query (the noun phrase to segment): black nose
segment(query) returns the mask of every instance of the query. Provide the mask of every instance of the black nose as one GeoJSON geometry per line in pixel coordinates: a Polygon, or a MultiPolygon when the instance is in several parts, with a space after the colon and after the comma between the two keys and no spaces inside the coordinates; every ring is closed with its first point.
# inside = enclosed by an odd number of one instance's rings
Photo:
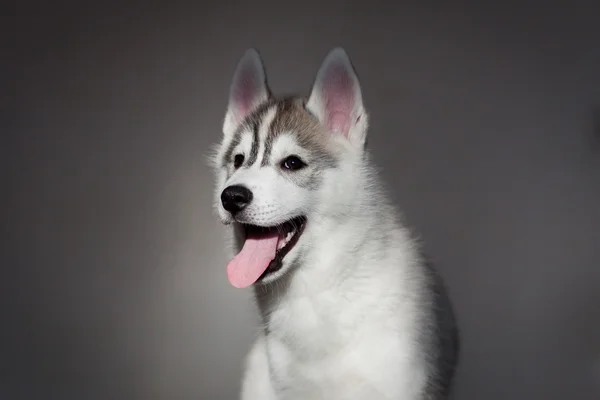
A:
{"type": "Polygon", "coordinates": [[[224,208],[226,210],[233,214],[237,213],[247,206],[252,200],[253,196],[251,191],[243,186],[236,185],[225,188],[221,195],[221,201],[224,208]]]}

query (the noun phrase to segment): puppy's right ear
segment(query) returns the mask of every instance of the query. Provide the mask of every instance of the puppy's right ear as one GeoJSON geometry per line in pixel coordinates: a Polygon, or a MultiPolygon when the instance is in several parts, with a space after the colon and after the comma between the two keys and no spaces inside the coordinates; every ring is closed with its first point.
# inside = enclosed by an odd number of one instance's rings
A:
{"type": "Polygon", "coordinates": [[[228,105],[223,127],[223,133],[227,136],[233,134],[240,123],[258,106],[269,99],[271,95],[268,85],[264,66],[258,51],[253,48],[249,48],[245,53],[238,63],[230,88],[228,105]]]}

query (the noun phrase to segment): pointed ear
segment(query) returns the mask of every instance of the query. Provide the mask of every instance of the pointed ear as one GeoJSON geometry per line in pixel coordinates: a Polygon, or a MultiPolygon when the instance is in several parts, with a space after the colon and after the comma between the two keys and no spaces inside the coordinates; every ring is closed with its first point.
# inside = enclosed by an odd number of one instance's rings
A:
{"type": "Polygon", "coordinates": [[[362,95],[358,78],[349,58],[344,49],[339,47],[332,50],[326,57],[318,72],[306,107],[311,112],[334,134],[340,134],[346,137],[354,144],[360,148],[364,147],[368,124],[368,117],[362,102],[362,95]]]}
{"type": "Polygon", "coordinates": [[[265,70],[260,55],[256,49],[250,48],[245,53],[238,63],[233,78],[230,88],[228,105],[223,127],[223,131],[225,135],[233,134],[238,125],[258,106],[269,99],[271,95],[267,82],[265,70]]]}

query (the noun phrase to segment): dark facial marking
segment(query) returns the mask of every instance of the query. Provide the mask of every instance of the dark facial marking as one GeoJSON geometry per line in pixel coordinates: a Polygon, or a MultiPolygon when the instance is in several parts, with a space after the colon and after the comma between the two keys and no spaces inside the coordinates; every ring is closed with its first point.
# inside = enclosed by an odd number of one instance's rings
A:
{"type": "MultiPolygon", "coordinates": [[[[254,111],[245,118],[236,130],[227,150],[224,155],[222,161],[222,167],[227,167],[232,161],[232,154],[234,149],[238,146],[241,141],[243,133],[249,130],[254,132],[253,150],[256,145],[255,152],[258,153],[258,131],[260,123],[269,108],[273,105],[273,101],[269,100],[261,105],[254,111]]],[[[257,155],[256,153],[252,162],[256,161],[257,155]]]]}
{"type": "Polygon", "coordinates": [[[228,148],[223,157],[222,162],[222,167],[227,167],[227,166],[231,161],[232,154],[234,150],[239,144],[241,141],[241,136],[242,132],[241,131],[237,131],[234,135],[234,136],[230,143],[228,148]]]}
{"type": "Polygon", "coordinates": [[[258,155],[259,141],[259,136],[260,120],[255,120],[253,121],[252,122],[252,126],[253,140],[251,150],[248,159],[248,164],[246,165],[250,166],[253,165],[256,160],[258,155]]]}

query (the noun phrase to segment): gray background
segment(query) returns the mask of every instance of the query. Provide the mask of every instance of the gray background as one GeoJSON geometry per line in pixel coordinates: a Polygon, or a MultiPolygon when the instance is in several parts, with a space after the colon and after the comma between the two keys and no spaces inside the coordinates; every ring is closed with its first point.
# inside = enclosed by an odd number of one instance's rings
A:
{"type": "Polygon", "coordinates": [[[2,53],[2,232],[0,362],[0,399],[234,399],[239,389],[242,360],[255,332],[255,317],[249,291],[233,289],[226,279],[222,229],[211,211],[212,177],[203,156],[220,138],[228,88],[235,64],[249,45],[259,47],[267,66],[271,86],[276,93],[308,92],[313,77],[329,49],[340,44],[349,52],[361,79],[365,102],[371,113],[370,144],[382,174],[411,226],[420,233],[451,291],[462,328],[463,350],[455,399],[600,399],[600,126],[594,126],[594,109],[600,106],[600,22],[592,1],[550,6],[545,1],[444,7],[431,2],[418,6],[388,2],[280,2],[269,5],[249,1],[190,5],[58,4],[13,6],[3,13],[3,39],[8,45],[2,53]]]}

